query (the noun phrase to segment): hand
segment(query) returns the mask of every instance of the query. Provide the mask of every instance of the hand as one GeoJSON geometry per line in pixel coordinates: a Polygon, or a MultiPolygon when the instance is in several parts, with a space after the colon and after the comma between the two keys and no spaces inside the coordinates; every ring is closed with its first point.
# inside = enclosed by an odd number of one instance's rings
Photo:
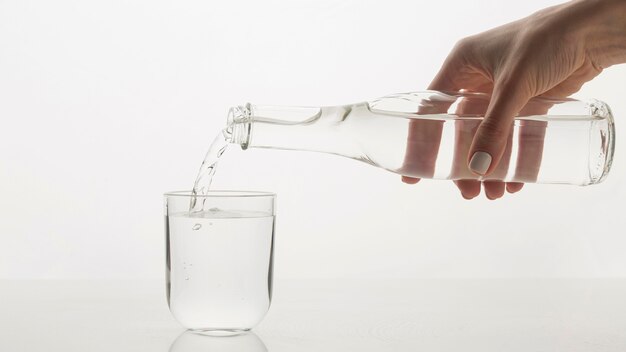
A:
{"type": "MultiPolygon", "coordinates": [[[[475,174],[487,179],[508,166],[511,148],[510,143],[513,119],[525,108],[530,115],[536,107],[525,107],[531,98],[539,95],[564,98],[578,91],[584,83],[594,78],[606,67],[626,61],[626,2],[615,0],[584,0],[571,2],[546,9],[520,20],[462,40],[455,46],[429,87],[434,90],[447,91],[465,90],[490,93],[491,97],[484,111],[486,115],[480,124],[463,121],[467,126],[457,126],[455,162],[455,168],[465,169],[465,165],[475,174]]],[[[542,125],[520,125],[518,151],[524,158],[517,161],[517,171],[526,173],[523,178],[531,182],[537,176],[543,144],[542,125]]],[[[524,184],[493,181],[481,182],[489,199],[496,199],[503,196],[505,189],[510,193],[518,192],[524,184]]],[[[459,178],[455,182],[465,199],[472,199],[480,193],[481,181],[459,178]]],[[[430,140],[441,138],[441,128],[428,121],[432,126],[424,126],[424,121],[415,121],[410,128],[409,137],[421,133],[431,133],[430,140]]],[[[407,150],[407,155],[419,155],[433,170],[438,147],[429,150],[407,150]]],[[[419,178],[403,176],[403,182],[416,183],[419,178]]],[[[471,110],[477,107],[467,106],[471,110]]]]}

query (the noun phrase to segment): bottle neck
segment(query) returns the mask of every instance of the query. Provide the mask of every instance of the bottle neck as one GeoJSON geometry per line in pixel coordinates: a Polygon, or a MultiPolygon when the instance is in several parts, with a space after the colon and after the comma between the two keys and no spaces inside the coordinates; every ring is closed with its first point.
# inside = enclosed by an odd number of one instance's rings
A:
{"type": "Polygon", "coordinates": [[[263,106],[248,104],[231,108],[228,117],[228,125],[232,135],[230,143],[239,144],[243,150],[251,147],[290,150],[311,151],[337,154],[349,157],[357,157],[360,153],[352,139],[344,135],[344,129],[339,128],[339,124],[348,112],[345,107],[299,107],[263,106]]]}
{"type": "Polygon", "coordinates": [[[251,121],[251,103],[247,103],[244,105],[236,106],[230,108],[227,119],[227,130],[230,135],[230,142],[241,146],[244,150],[248,148],[250,139],[251,121]]]}

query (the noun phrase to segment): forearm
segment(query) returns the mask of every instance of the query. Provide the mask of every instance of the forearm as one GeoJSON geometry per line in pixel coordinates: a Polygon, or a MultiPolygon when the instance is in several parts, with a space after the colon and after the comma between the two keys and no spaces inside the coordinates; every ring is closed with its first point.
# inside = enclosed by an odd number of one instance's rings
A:
{"type": "Polygon", "coordinates": [[[576,43],[582,52],[598,70],[617,64],[626,63],[626,0],[576,0],[544,9],[523,20],[526,28],[536,33],[536,40],[544,40],[550,36],[555,37],[565,43],[576,43]]]}

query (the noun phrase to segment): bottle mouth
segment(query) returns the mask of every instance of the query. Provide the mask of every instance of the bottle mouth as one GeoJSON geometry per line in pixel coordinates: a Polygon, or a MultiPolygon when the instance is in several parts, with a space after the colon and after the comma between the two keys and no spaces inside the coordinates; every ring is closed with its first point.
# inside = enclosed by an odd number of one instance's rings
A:
{"type": "Polygon", "coordinates": [[[232,137],[231,142],[240,145],[243,150],[247,149],[250,140],[251,118],[251,103],[247,103],[244,105],[236,106],[230,108],[227,118],[227,130],[232,137]]]}

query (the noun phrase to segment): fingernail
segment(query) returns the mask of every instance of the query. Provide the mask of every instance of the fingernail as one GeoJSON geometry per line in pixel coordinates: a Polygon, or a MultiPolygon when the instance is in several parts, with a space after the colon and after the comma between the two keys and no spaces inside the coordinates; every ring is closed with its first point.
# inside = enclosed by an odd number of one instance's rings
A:
{"type": "Polygon", "coordinates": [[[485,175],[490,166],[492,159],[491,155],[488,153],[479,151],[474,153],[471,159],[469,164],[469,168],[475,173],[481,175],[485,175]]]}

